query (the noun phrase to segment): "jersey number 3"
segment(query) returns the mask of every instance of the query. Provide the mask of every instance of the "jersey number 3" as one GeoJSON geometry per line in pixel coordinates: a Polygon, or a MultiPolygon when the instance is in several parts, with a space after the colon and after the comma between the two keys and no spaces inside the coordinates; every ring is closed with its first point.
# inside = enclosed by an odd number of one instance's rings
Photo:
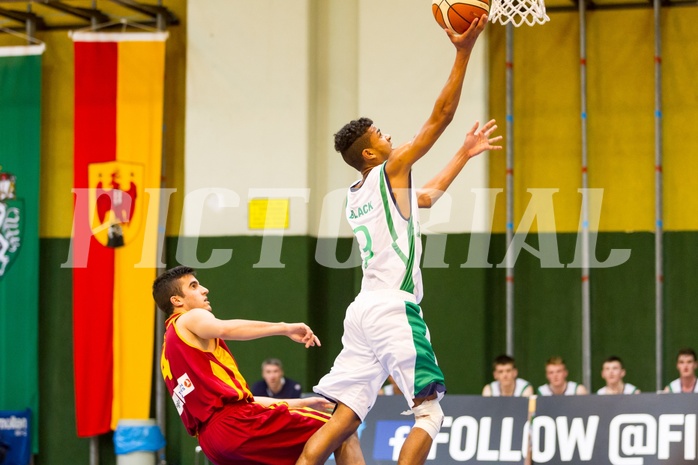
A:
{"type": "Polygon", "coordinates": [[[362,268],[366,269],[368,265],[368,261],[373,258],[374,254],[372,250],[372,240],[369,232],[367,226],[361,225],[353,230],[353,231],[361,247],[361,240],[358,233],[361,232],[365,239],[366,244],[362,249],[362,253],[363,259],[362,268]]]}

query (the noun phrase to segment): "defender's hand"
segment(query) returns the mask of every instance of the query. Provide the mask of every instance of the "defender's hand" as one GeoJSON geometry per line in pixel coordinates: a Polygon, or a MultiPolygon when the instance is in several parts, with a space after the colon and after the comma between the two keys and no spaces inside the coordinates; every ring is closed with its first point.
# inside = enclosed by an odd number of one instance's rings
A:
{"type": "Polygon", "coordinates": [[[288,329],[287,336],[294,341],[304,344],[306,348],[317,345],[318,346],[322,346],[319,340],[314,334],[310,327],[303,323],[294,323],[292,324],[288,324],[288,329]]]}

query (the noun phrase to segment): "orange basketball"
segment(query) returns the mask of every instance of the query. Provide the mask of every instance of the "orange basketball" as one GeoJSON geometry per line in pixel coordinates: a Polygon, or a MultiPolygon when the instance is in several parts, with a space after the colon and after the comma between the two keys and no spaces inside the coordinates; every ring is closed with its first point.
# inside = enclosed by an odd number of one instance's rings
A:
{"type": "Polygon", "coordinates": [[[461,34],[467,30],[474,19],[489,12],[490,5],[488,0],[433,0],[432,5],[432,12],[438,24],[443,28],[447,28],[459,34],[461,34]]]}

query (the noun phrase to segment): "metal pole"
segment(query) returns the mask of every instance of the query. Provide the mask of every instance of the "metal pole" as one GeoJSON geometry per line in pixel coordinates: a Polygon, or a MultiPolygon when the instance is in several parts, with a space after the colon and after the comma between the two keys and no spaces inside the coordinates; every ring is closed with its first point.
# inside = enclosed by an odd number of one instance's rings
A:
{"type": "Polygon", "coordinates": [[[655,84],[655,277],[655,306],[656,372],[656,390],[662,389],[663,356],[663,255],[663,188],[662,115],[662,99],[661,86],[662,82],[661,63],[661,47],[660,0],[653,0],[654,12],[655,54],[654,60],[655,84]]]}
{"type": "MultiPolygon", "coordinates": [[[[157,15],[156,18],[156,25],[158,30],[161,31],[165,31],[167,26],[166,18],[165,17],[162,12],[162,10],[160,10],[157,15]]],[[[162,8],[162,0],[158,0],[157,5],[162,8]]]]}
{"type": "Polygon", "coordinates": [[[583,194],[582,199],[582,250],[581,288],[582,310],[582,382],[591,393],[591,324],[589,268],[589,213],[588,196],[584,194],[588,188],[588,176],[587,172],[588,162],[587,117],[587,96],[586,29],[586,1],[579,1],[580,50],[580,85],[581,107],[581,170],[583,194]]]}
{"type": "MultiPolygon", "coordinates": [[[[35,37],[36,27],[35,21],[31,17],[27,17],[25,24],[25,32],[28,37],[26,42],[30,45],[32,43],[32,39],[35,37]]],[[[32,13],[32,8],[31,3],[28,3],[26,9],[27,7],[27,13],[32,13]]]]}
{"type": "MultiPolygon", "coordinates": [[[[156,422],[164,437],[166,438],[166,402],[167,394],[165,385],[160,370],[160,360],[159,353],[157,349],[163,341],[165,329],[164,327],[165,321],[164,314],[155,305],[154,308],[156,315],[155,344],[154,352],[155,402],[156,422]]],[[[162,136],[163,142],[162,146],[161,163],[161,194],[163,185],[166,179],[166,167],[165,126],[163,123],[162,136]]],[[[160,198],[159,224],[158,235],[166,236],[166,229],[167,210],[163,205],[162,198],[160,198]]],[[[165,237],[158,237],[157,244],[162,244],[162,250],[158,250],[156,254],[157,259],[157,263],[162,263],[165,251],[165,237]]],[[[163,14],[160,11],[157,15],[156,20],[158,30],[162,31],[166,30],[167,23],[163,14]]],[[[166,458],[166,448],[164,447],[158,451],[159,464],[164,465],[167,463],[166,458]]],[[[165,270],[161,268],[158,271],[158,276],[165,270]]],[[[158,6],[162,6],[162,0],[157,1],[158,6]]]]}
{"type": "MultiPolygon", "coordinates": [[[[506,128],[505,136],[506,154],[506,240],[505,251],[513,243],[514,226],[513,202],[514,196],[513,191],[514,187],[513,176],[514,151],[513,140],[513,25],[509,22],[506,26],[506,128]]],[[[506,253],[506,352],[514,357],[514,259],[512,254],[506,253]]]]}
{"type": "MultiPolygon", "coordinates": [[[[166,391],[163,378],[160,372],[160,362],[157,350],[155,350],[154,357],[155,385],[155,400],[156,422],[165,439],[166,437],[166,406],[165,402],[166,396],[166,391]]],[[[155,306],[156,318],[155,349],[161,344],[164,338],[164,314],[155,306]]],[[[164,447],[158,451],[159,464],[163,465],[167,463],[166,458],[166,448],[164,447]]],[[[163,271],[160,269],[158,273],[159,274],[163,271]]]]}
{"type": "Polygon", "coordinates": [[[99,436],[91,436],[90,439],[90,465],[99,465],[99,436]]]}
{"type": "MultiPolygon", "coordinates": [[[[94,436],[90,438],[90,465],[99,465],[99,449],[98,436],[94,436]]],[[[94,15],[91,19],[91,26],[94,30],[97,24],[97,21],[94,15]]],[[[96,9],[96,4],[95,0],[92,0],[92,10],[96,9]]]]}

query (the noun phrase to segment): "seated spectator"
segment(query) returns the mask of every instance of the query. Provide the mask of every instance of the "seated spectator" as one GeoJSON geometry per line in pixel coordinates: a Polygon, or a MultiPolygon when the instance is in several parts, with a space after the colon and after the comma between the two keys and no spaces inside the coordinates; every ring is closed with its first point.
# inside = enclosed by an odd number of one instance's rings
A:
{"type": "Polygon", "coordinates": [[[538,394],[544,396],[567,395],[582,395],[589,394],[585,386],[576,382],[567,380],[568,372],[566,365],[562,357],[554,356],[547,360],[546,365],[546,377],[549,383],[538,387],[538,394]]]}
{"type": "Polygon", "coordinates": [[[696,356],[696,352],[690,348],[684,348],[679,351],[677,357],[677,369],[679,373],[679,378],[673,381],[665,387],[664,392],[677,393],[693,393],[698,392],[698,386],[696,372],[698,368],[698,362],[696,356]]]}
{"type": "Polygon", "coordinates": [[[640,393],[640,390],[635,386],[624,381],[625,371],[622,360],[616,356],[609,357],[603,362],[601,375],[607,384],[596,392],[599,395],[628,394],[635,394],[640,393]]]}
{"type": "Polygon", "coordinates": [[[518,378],[518,371],[514,359],[507,355],[500,355],[494,360],[493,367],[493,376],[495,381],[484,386],[482,393],[483,396],[490,396],[494,397],[501,396],[530,397],[533,393],[533,388],[528,381],[518,378]]]}
{"type": "Polygon", "coordinates": [[[279,359],[273,358],[268,358],[262,364],[262,379],[255,383],[251,389],[253,396],[258,396],[282,399],[297,398],[301,398],[302,389],[300,383],[289,378],[285,378],[282,363],[279,359]]]}

